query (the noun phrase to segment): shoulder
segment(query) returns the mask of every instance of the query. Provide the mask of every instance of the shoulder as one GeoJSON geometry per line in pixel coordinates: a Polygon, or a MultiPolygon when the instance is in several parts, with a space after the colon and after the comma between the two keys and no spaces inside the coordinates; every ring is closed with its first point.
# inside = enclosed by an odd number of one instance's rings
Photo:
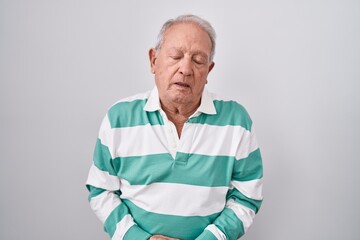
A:
{"type": "Polygon", "coordinates": [[[211,117],[217,124],[222,125],[227,125],[240,126],[250,131],[252,126],[252,121],[248,112],[244,106],[235,100],[230,99],[222,97],[212,93],[211,94],[216,111],[216,115],[211,115],[211,117]]]}
{"type": "Polygon", "coordinates": [[[108,119],[112,128],[117,127],[127,127],[135,125],[143,125],[141,124],[143,117],[143,109],[149,96],[151,91],[146,91],[148,92],[141,93],[134,95],[121,99],[116,102],[108,109],[107,114],[108,119]]]}
{"type": "Polygon", "coordinates": [[[119,100],[112,105],[110,107],[108,110],[108,114],[113,115],[119,114],[123,114],[127,112],[130,112],[137,108],[142,107],[144,106],[150,94],[150,91],[146,91],[148,92],[140,93],[136,94],[119,100]]]}
{"type": "Polygon", "coordinates": [[[118,100],[118,101],[111,105],[108,111],[113,111],[121,109],[125,106],[133,105],[137,105],[147,101],[145,100],[147,100],[149,96],[151,91],[146,91],[148,92],[140,93],[124,98],[118,100]]]}

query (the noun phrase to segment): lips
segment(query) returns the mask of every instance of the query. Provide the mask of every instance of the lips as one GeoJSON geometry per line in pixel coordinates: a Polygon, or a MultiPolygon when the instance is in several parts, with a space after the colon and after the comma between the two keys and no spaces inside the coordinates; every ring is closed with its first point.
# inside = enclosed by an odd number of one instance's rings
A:
{"type": "Polygon", "coordinates": [[[176,82],[175,85],[186,88],[189,88],[191,86],[189,84],[181,82],[176,82]]]}

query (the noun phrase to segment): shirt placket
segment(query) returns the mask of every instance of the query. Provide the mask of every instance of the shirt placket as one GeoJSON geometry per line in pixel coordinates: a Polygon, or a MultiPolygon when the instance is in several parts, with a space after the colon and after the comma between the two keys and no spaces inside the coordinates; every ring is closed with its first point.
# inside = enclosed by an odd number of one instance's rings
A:
{"type": "Polygon", "coordinates": [[[177,134],[177,131],[175,125],[170,121],[168,119],[165,113],[161,110],[160,112],[164,120],[164,125],[165,133],[167,140],[168,144],[168,148],[170,153],[174,159],[176,158],[176,154],[178,150],[180,140],[177,134]]]}
{"type": "Polygon", "coordinates": [[[191,137],[191,127],[186,121],[185,123],[182,130],[181,137],[179,140],[179,143],[178,148],[176,154],[175,160],[175,164],[180,165],[186,165],[190,156],[190,148],[192,141],[193,140],[189,140],[189,137],[191,137]]]}

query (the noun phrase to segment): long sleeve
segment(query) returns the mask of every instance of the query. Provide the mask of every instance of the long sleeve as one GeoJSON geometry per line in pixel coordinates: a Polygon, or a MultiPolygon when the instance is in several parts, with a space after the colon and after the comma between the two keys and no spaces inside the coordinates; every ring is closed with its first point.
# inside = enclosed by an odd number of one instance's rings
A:
{"type": "Polygon", "coordinates": [[[134,221],[127,206],[121,201],[120,194],[120,181],[114,169],[113,157],[112,156],[108,146],[103,142],[106,142],[106,133],[110,127],[107,117],[105,117],[102,123],[100,130],[99,137],[96,143],[94,154],[93,163],[90,169],[86,185],[90,193],[89,198],[90,206],[96,215],[104,225],[104,229],[113,240],[128,239],[136,239],[143,240],[148,239],[151,235],[139,227],[134,221]]]}
{"type": "Polygon", "coordinates": [[[260,207],[262,202],[262,185],[263,171],[261,154],[253,131],[249,132],[240,140],[233,169],[232,177],[229,190],[227,194],[227,200],[225,208],[212,224],[207,227],[200,236],[195,239],[199,240],[205,240],[228,239],[230,240],[237,239],[243,236],[252,223],[254,218],[260,207]]]}

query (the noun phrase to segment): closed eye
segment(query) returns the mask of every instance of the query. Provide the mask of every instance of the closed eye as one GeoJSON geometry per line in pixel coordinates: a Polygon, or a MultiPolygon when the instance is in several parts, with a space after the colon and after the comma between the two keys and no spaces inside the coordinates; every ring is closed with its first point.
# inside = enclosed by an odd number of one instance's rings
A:
{"type": "Polygon", "coordinates": [[[193,61],[197,64],[202,65],[200,64],[205,64],[206,62],[204,59],[200,58],[194,58],[193,61]]]}
{"type": "Polygon", "coordinates": [[[170,56],[170,58],[174,60],[178,60],[181,59],[181,56],[170,56]]]}
{"type": "Polygon", "coordinates": [[[206,60],[207,58],[201,54],[195,54],[192,59],[193,59],[194,63],[195,63],[199,65],[206,64],[207,61],[206,60]]]}
{"type": "Polygon", "coordinates": [[[197,64],[204,64],[204,62],[203,61],[195,60],[193,61],[197,64]]]}

